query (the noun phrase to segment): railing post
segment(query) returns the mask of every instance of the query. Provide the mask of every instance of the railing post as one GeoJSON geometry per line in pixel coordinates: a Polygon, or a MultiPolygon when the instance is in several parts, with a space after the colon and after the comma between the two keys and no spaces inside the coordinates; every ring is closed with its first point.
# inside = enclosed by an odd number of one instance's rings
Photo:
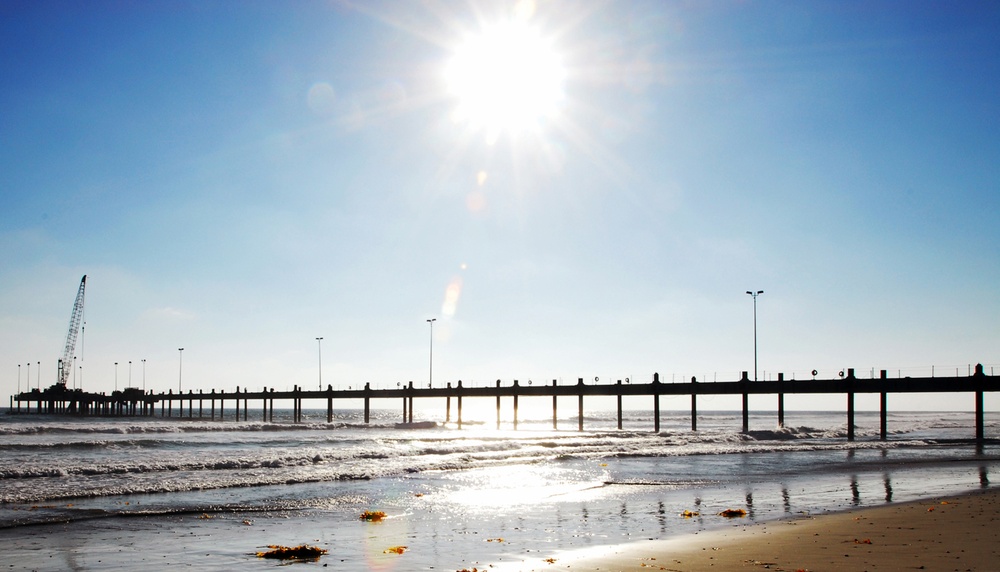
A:
{"type": "Polygon", "coordinates": [[[496,397],[496,429],[500,430],[501,418],[501,398],[499,394],[499,390],[501,382],[499,379],[496,382],[496,386],[498,390],[498,393],[496,397]]]}
{"type": "Polygon", "coordinates": [[[519,397],[517,393],[517,389],[519,386],[519,382],[515,379],[513,382],[513,388],[514,393],[513,398],[513,428],[516,432],[518,424],[518,401],[519,397]]]}
{"type": "MultiPolygon", "coordinates": [[[[557,395],[555,394],[555,390],[553,390],[552,403],[552,422],[553,430],[557,430],[557,395]]],[[[554,389],[557,385],[557,380],[553,379],[552,382],[552,386],[554,389]]]]}
{"type": "Polygon", "coordinates": [[[884,441],[887,440],[887,393],[884,389],[887,376],[887,370],[880,370],[880,378],[883,389],[880,393],[880,440],[884,441]]]}
{"type": "Polygon", "coordinates": [[[327,423],[332,423],[333,419],[333,404],[332,389],[332,385],[328,385],[327,394],[328,394],[327,405],[327,423]]]}
{"type": "Polygon", "coordinates": [[[695,376],[692,376],[691,381],[692,385],[691,396],[691,431],[697,431],[697,390],[696,386],[697,380],[695,376]]]}
{"type": "Polygon", "coordinates": [[[408,405],[408,411],[409,415],[408,422],[412,424],[413,422],[413,408],[414,403],[413,390],[414,388],[412,380],[411,382],[410,380],[408,390],[409,388],[408,405]]]}
{"type": "Polygon", "coordinates": [[[364,420],[365,424],[369,424],[370,420],[370,382],[366,382],[364,390],[365,394],[364,397],[364,420]]]}
{"type": "Polygon", "coordinates": [[[783,386],[784,378],[783,373],[778,373],[778,413],[778,428],[784,428],[784,397],[783,386]]]}
{"type": "Polygon", "coordinates": [[[452,385],[450,381],[447,384],[448,393],[446,396],[446,423],[450,423],[451,417],[451,391],[452,385]]]}
{"type": "Polygon", "coordinates": [[[749,433],[749,410],[748,387],[750,382],[749,380],[747,371],[743,371],[741,380],[740,381],[743,386],[742,399],[742,433],[749,433]]]}
{"type": "Polygon", "coordinates": [[[654,410],[653,414],[654,420],[654,432],[659,433],[660,429],[660,416],[659,387],[660,381],[658,373],[654,373],[653,384],[653,396],[654,410]]]}
{"type": "Polygon", "coordinates": [[[622,396],[621,389],[622,383],[620,379],[616,383],[618,392],[617,397],[617,429],[622,430],[623,409],[622,404],[622,396]]]}
{"type": "Polygon", "coordinates": [[[462,426],[462,381],[458,379],[457,386],[457,426],[460,430],[462,426]]]}
{"type": "Polygon", "coordinates": [[[848,390],[847,398],[848,402],[847,405],[848,409],[847,413],[848,417],[848,441],[855,441],[855,395],[853,390],[855,375],[853,368],[848,368],[847,380],[848,390]]]}
{"type": "Polygon", "coordinates": [[[977,364],[973,376],[978,381],[975,396],[975,404],[976,410],[975,414],[976,432],[976,439],[977,443],[981,444],[985,441],[984,420],[984,409],[983,390],[985,375],[982,364],[977,364]]]}

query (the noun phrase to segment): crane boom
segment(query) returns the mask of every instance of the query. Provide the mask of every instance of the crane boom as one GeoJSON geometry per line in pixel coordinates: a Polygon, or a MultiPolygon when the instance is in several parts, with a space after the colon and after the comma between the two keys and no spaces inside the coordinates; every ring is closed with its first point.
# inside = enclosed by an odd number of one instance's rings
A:
{"type": "Polygon", "coordinates": [[[83,316],[85,286],[87,277],[84,275],[81,280],[71,315],[69,327],[62,357],[59,362],[58,384],[66,387],[70,369],[72,369],[71,361],[74,354],[76,342],[83,316]]]}

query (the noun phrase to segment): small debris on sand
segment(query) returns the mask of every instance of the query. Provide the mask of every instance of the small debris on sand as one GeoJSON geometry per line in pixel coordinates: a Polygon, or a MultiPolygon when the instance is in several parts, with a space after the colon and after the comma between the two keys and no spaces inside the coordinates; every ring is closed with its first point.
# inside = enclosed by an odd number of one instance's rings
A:
{"type": "Polygon", "coordinates": [[[382,552],[385,554],[393,553],[398,554],[403,554],[407,550],[408,546],[394,546],[386,549],[382,552]]]}

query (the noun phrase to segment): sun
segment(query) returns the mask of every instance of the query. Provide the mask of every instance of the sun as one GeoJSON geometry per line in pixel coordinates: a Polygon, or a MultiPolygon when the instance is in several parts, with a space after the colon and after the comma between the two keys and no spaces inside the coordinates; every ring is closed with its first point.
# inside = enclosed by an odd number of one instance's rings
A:
{"type": "Polygon", "coordinates": [[[554,45],[523,20],[513,20],[484,28],[476,35],[468,37],[457,47],[446,67],[445,76],[449,93],[456,101],[454,119],[484,131],[488,142],[495,142],[502,133],[515,136],[527,131],[537,130],[557,115],[564,99],[563,84],[566,74],[554,45]]]}

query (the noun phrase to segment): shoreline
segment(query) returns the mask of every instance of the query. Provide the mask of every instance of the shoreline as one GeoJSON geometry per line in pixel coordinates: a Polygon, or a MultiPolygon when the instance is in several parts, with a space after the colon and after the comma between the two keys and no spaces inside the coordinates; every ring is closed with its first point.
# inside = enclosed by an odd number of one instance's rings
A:
{"type": "Polygon", "coordinates": [[[547,558],[490,566],[493,571],[530,571],[568,570],[572,572],[648,572],[652,570],[679,572],[710,570],[724,572],[743,570],[809,571],[826,570],[944,570],[983,571],[994,570],[1000,555],[1000,489],[989,489],[953,496],[932,498],[895,504],[741,525],[736,523],[727,528],[666,539],[645,541],[562,553],[547,558]]]}
{"type": "MultiPolygon", "coordinates": [[[[34,525],[0,530],[13,570],[118,570],[141,566],[156,570],[181,565],[191,570],[270,569],[274,563],[253,557],[253,552],[272,544],[294,546],[304,542],[331,549],[320,563],[344,570],[398,569],[453,570],[607,572],[777,570],[791,572],[829,570],[994,570],[1000,551],[1000,488],[986,488],[950,496],[930,495],[926,498],[805,515],[800,513],[765,520],[721,519],[723,528],[714,527],[656,539],[577,548],[559,542],[528,550],[516,530],[466,519],[468,523],[423,521],[430,536],[420,533],[402,503],[386,508],[391,516],[383,523],[349,525],[324,511],[281,511],[277,514],[228,513],[140,516],[124,520],[120,517],[59,524],[34,525]],[[387,554],[386,548],[399,545],[408,546],[406,555],[387,554]]],[[[715,513],[705,505],[705,518],[716,518],[715,513]]],[[[684,521],[677,511],[663,516],[684,521]]],[[[441,511],[424,504],[430,515],[441,511]]]]}

